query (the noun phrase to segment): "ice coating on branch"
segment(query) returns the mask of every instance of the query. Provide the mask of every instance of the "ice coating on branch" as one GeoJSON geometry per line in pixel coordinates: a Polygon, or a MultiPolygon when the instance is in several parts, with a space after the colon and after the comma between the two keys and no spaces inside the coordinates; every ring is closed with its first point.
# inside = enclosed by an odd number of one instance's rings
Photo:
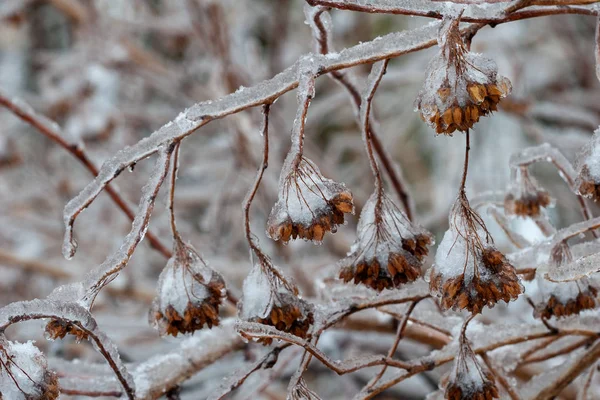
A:
{"type": "Polygon", "coordinates": [[[494,247],[493,241],[480,216],[469,205],[463,193],[455,203],[450,214],[450,228],[445,234],[436,252],[435,261],[430,271],[430,288],[432,292],[441,298],[441,308],[466,309],[474,313],[479,313],[485,305],[492,307],[500,300],[507,302],[516,299],[523,290],[514,268],[508,261],[504,255],[494,247]]]}
{"type": "Polygon", "coordinates": [[[510,215],[514,215],[522,217],[535,217],[539,216],[543,208],[549,207],[552,203],[549,193],[544,189],[540,187],[536,181],[529,173],[528,167],[525,166],[517,168],[507,189],[507,194],[504,200],[504,208],[506,213],[510,215]]]}
{"type": "Polygon", "coordinates": [[[185,244],[177,234],[175,240],[173,255],[168,261],[166,266],[161,273],[158,281],[157,296],[153,303],[150,315],[150,321],[159,331],[161,335],[167,334],[175,336],[179,333],[190,333],[200,329],[205,325],[211,328],[219,323],[219,307],[226,294],[224,278],[216,271],[209,267],[196,250],[189,244],[185,244]]]}
{"type": "Polygon", "coordinates": [[[430,62],[427,68],[425,82],[415,101],[415,107],[425,121],[440,134],[450,135],[456,130],[465,131],[473,126],[481,117],[497,110],[497,103],[511,92],[511,84],[508,79],[497,74],[497,66],[494,61],[479,54],[468,51],[460,33],[458,18],[445,17],[440,28],[438,40],[439,52],[430,62]]]}
{"type": "MultiPolygon", "coordinates": [[[[275,267],[263,256],[254,266],[244,281],[242,298],[238,305],[238,313],[241,319],[266,325],[270,325],[280,330],[302,338],[306,338],[310,326],[314,323],[313,306],[300,298],[296,287],[284,278],[280,271],[275,267]]],[[[261,338],[261,342],[266,345],[273,341],[269,338],[261,338]]],[[[243,332],[239,333],[244,336],[243,332]]]]}
{"type": "Polygon", "coordinates": [[[586,197],[591,198],[596,202],[600,197],[600,128],[595,131],[593,136],[577,158],[577,177],[575,183],[578,193],[586,197]]]}
{"type": "Polygon", "coordinates": [[[278,199],[271,211],[267,224],[267,233],[274,240],[281,240],[285,242],[298,237],[320,243],[327,231],[336,232],[337,226],[344,223],[344,213],[354,213],[353,196],[343,183],[338,183],[323,176],[317,166],[307,158],[302,157],[297,164],[295,156],[288,156],[280,177],[278,199]]]}
{"type": "Polygon", "coordinates": [[[455,359],[454,363],[445,392],[445,398],[449,400],[468,400],[475,399],[490,400],[493,398],[499,398],[498,392],[493,375],[482,366],[478,361],[467,340],[461,335],[459,346],[459,353],[455,359]]]}
{"type": "Polygon", "coordinates": [[[32,342],[21,343],[15,342],[11,342],[2,337],[0,341],[0,398],[8,400],[52,400],[57,399],[59,395],[58,380],[56,375],[48,369],[46,358],[32,342]]]}
{"type": "Polygon", "coordinates": [[[357,238],[352,246],[347,258],[340,262],[340,278],[347,282],[354,279],[354,283],[360,283],[378,290],[399,286],[404,283],[411,282],[420,277],[423,258],[428,254],[428,247],[433,241],[431,234],[423,228],[410,222],[404,213],[393,202],[388,196],[381,192],[376,191],[371,196],[363,208],[357,228],[357,238]]]}

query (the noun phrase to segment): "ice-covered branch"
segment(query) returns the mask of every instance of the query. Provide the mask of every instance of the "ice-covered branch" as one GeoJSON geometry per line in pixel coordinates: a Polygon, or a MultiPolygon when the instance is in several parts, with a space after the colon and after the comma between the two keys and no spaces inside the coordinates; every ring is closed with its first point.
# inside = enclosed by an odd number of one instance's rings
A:
{"type": "Polygon", "coordinates": [[[4,331],[9,326],[20,322],[29,320],[46,319],[59,320],[74,325],[85,333],[88,339],[107,361],[123,388],[126,395],[130,400],[134,399],[135,386],[132,378],[121,359],[116,347],[108,337],[98,327],[96,322],[90,312],[82,306],[72,303],[65,303],[52,300],[41,300],[37,299],[32,301],[16,302],[0,309],[0,331],[4,331]]]}
{"type": "MultiPolygon", "coordinates": [[[[89,307],[93,304],[95,297],[102,288],[118,275],[121,269],[125,267],[138,245],[145,235],[154,206],[158,192],[169,170],[171,155],[174,149],[174,144],[161,150],[150,177],[143,189],[138,212],[132,224],[132,228],[118,249],[99,266],[88,273],[83,283],[84,295],[81,301],[89,307]]],[[[65,234],[64,255],[73,255],[75,244],[72,238],[72,232],[69,228],[65,234]]],[[[71,213],[66,213],[65,220],[71,220],[78,211],[73,209],[71,213]]]]}

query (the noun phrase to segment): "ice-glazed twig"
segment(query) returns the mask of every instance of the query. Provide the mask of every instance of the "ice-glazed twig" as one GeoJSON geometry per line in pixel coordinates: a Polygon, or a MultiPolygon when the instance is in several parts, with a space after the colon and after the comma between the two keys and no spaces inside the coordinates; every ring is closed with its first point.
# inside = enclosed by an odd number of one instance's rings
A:
{"type": "Polygon", "coordinates": [[[369,123],[372,105],[372,101],[376,91],[386,71],[389,60],[387,59],[374,64],[367,80],[367,82],[360,108],[360,122],[363,139],[366,147],[367,153],[372,171],[375,177],[375,188],[379,197],[381,197],[383,193],[383,184],[379,168],[373,152],[372,139],[372,133],[370,129],[369,123]]]}
{"type": "Polygon", "coordinates": [[[281,340],[304,348],[313,356],[326,366],[338,374],[341,375],[357,371],[357,370],[378,365],[386,365],[398,368],[405,369],[410,368],[407,363],[391,359],[384,356],[368,356],[350,360],[341,361],[334,361],[317,348],[311,343],[294,335],[280,331],[273,327],[251,322],[237,322],[236,329],[244,332],[244,334],[251,337],[260,338],[268,337],[281,340]]]}
{"type": "MultiPolygon", "coordinates": [[[[401,339],[403,338],[403,334],[409,320],[411,314],[419,301],[415,301],[410,304],[398,326],[396,336],[392,346],[389,350],[387,356],[388,358],[392,358],[396,352],[401,339]]],[[[374,386],[381,378],[387,369],[387,365],[384,365],[376,376],[367,384],[367,388],[374,386]]]]}
{"type": "MultiPolygon", "coordinates": [[[[534,163],[543,161],[552,163],[558,170],[561,177],[567,184],[573,193],[577,193],[577,189],[575,186],[575,178],[577,174],[571,164],[559,150],[546,143],[538,146],[527,148],[512,155],[509,162],[511,170],[511,180],[514,181],[518,172],[519,168],[528,166],[534,163]]],[[[592,216],[588,206],[584,198],[580,195],[576,195],[583,215],[584,219],[589,220],[592,216]]],[[[597,233],[593,231],[594,236],[598,237],[597,233]]]]}
{"type": "MultiPolygon", "coordinates": [[[[94,176],[98,176],[98,169],[90,159],[85,151],[83,144],[69,141],[55,122],[42,115],[35,112],[30,106],[20,99],[12,98],[0,88],[0,105],[8,109],[15,115],[25,122],[29,124],[42,134],[67,151],[80,161],[89,172],[94,176]]],[[[135,214],[132,208],[125,199],[121,197],[117,188],[107,185],[106,190],[108,194],[113,201],[126,215],[131,220],[135,219],[135,214]]],[[[162,254],[168,259],[171,255],[169,249],[164,245],[160,241],[152,232],[147,232],[147,236],[151,246],[162,254]]]]}
{"type": "MultiPolygon", "coordinates": [[[[377,154],[394,190],[401,201],[408,219],[412,220],[414,206],[401,170],[396,163],[394,163],[390,155],[382,144],[379,138],[379,125],[373,113],[369,113],[369,132],[374,150],[377,154]]],[[[332,43],[331,22],[331,18],[328,12],[322,7],[311,7],[307,4],[305,7],[305,14],[310,24],[315,40],[318,53],[323,54],[333,53],[334,49],[332,43]]],[[[357,122],[361,126],[359,110],[362,101],[359,88],[355,81],[351,71],[333,71],[328,75],[346,90],[352,103],[357,122]]]]}
{"type": "Polygon", "coordinates": [[[596,25],[595,42],[595,51],[596,71],[596,75],[599,80],[600,80],[600,16],[599,18],[598,16],[596,25]]]}
{"type": "Polygon", "coordinates": [[[263,121],[261,129],[261,134],[263,138],[263,155],[261,165],[259,166],[255,180],[251,188],[247,194],[243,204],[245,233],[246,238],[251,249],[259,258],[264,256],[258,245],[255,241],[255,237],[251,231],[250,224],[250,208],[261,182],[264,172],[268,168],[269,145],[268,131],[269,127],[269,120],[270,104],[268,104],[263,106],[262,110],[263,116],[263,121]]]}
{"type": "Polygon", "coordinates": [[[117,348],[108,337],[98,327],[96,322],[90,312],[80,305],[73,303],[62,303],[50,300],[37,300],[16,302],[0,309],[0,333],[13,324],[29,320],[48,319],[59,320],[74,325],[87,334],[88,339],[106,360],[121,384],[128,399],[134,400],[135,387],[133,380],[126,367],[120,358],[117,348]]]}
{"type": "MultiPolygon", "coordinates": [[[[138,245],[143,238],[148,226],[151,214],[153,210],[158,192],[169,170],[171,156],[175,145],[173,144],[167,148],[161,149],[160,153],[148,181],[143,188],[138,211],[132,225],[131,230],[120,245],[119,249],[111,255],[99,266],[88,273],[83,283],[86,292],[83,299],[81,299],[86,306],[91,307],[96,296],[101,289],[117,276],[118,273],[126,266],[138,245]]],[[[66,232],[64,246],[67,247],[65,253],[70,254],[73,244],[69,232],[66,232]]]]}
{"type": "Polygon", "coordinates": [[[512,400],[519,400],[520,398],[508,381],[503,375],[496,370],[493,365],[489,357],[486,353],[481,353],[481,357],[484,362],[489,370],[491,371],[494,376],[506,391],[511,399],[512,400]]]}
{"type": "MultiPolygon", "coordinates": [[[[444,3],[428,0],[398,0],[394,1],[380,0],[305,0],[313,6],[320,6],[366,13],[377,13],[418,16],[440,19],[449,14],[459,14],[466,6],[459,4],[444,3]]],[[[473,4],[468,7],[461,18],[465,22],[488,23],[498,23],[530,18],[547,15],[574,13],[586,15],[597,15],[597,11],[594,7],[564,5],[563,1],[555,0],[544,3],[534,0],[534,3],[547,4],[542,7],[531,7],[526,10],[515,12],[505,13],[504,4],[500,3],[490,4],[473,4]]]]}
{"type": "Polygon", "coordinates": [[[171,174],[170,179],[168,203],[167,207],[169,211],[171,228],[173,237],[175,240],[180,239],[180,236],[176,226],[176,221],[174,209],[175,194],[175,190],[176,184],[179,165],[178,166],[179,160],[180,142],[177,142],[173,152],[171,174]]]}

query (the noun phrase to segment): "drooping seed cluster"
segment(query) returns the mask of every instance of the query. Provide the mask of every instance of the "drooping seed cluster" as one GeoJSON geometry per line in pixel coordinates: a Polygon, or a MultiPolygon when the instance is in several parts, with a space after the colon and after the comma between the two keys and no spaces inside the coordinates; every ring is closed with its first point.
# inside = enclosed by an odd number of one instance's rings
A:
{"type": "Polygon", "coordinates": [[[446,18],[441,26],[438,40],[439,52],[430,62],[427,69],[425,82],[415,102],[415,106],[422,119],[435,129],[436,133],[450,135],[456,130],[464,132],[478,122],[480,117],[497,110],[498,103],[512,91],[510,80],[497,74],[497,66],[494,61],[481,55],[469,52],[460,34],[458,19],[446,18]]]}
{"type": "Polygon", "coordinates": [[[205,325],[210,328],[219,323],[219,307],[226,294],[225,283],[222,276],[206,264],[202,258],[191,245],[185,244],[176,236],[173,255],[160,275],[158,285],[158,295],[154,301],[150,315],[150,322],[157,327],[160,333],[175,336],[180,333],[190,333],[200,329],[205,325]]]}
{"type": "MultiPolygon", "coordinates": [[[[311,305],[299,297],[297,288],[286,280],[282,279],[281,272],[274,267],[268,259],[263,259],[256,263],[244,281],[242,299],[238,306],[240,317],[247,321],[273,326],[279,330],[289,333],[302,338],[306,338],[310,327],[314,322],[313,310],[311,305]]],[[[258,340],[263,344],[267,345],[273,342],[268,336],[258,340]]]]}
{"type": "Polygon", "coordinates": [[[347,258],[340,262],[341,269],[339,277],[346,282],[352,281],[356,284],[361,283],[378,291],[395,287],[405,283],[415,281],[421,274],[422,262],[424,257],[428,254],[428,247],[433,242],[431,234],[421,227],[410,222],[406,216],[393,202],[388,196],[376,192],[370,198],[363,208],[357,228],[357,240],[353,245],[347,258]]]}
{"type": "Polygon", "coordinates": [[[460,348],[457,356],[445,390],[445,398],[448,400],[490,400],[499,398],[499,394],[495,382],[494,376],[480,364],[467,341],[462,335],[459,343],[460,348]]]}
{"type": "Polygon", "coordinates": [[[280,189],[277,202],[273,207],[267,223],[267,232],[270,238],[287,242],[291,239],[301,238],[306,240],[318,242],[322,241],[326,232],[336,232],[338,225],[344,224],[344,213],[354,213],[353,199],[351,193],[344,185],[325,178],[313,162],[303,157],[298,165],[290,165],[288,172],[284,167],[281,179],[280,189]]]}
{"type": "Polygon", "coordinates": [[[520,167],[515,177],[509,186],[504,202],[504,208],[506,213],[510,215],[514,215],[522,217],[536,217],[540,215],[542,209],[550,206],[552,202],[549,193],[538,185],[534,178],[529,173],[527,167],[520,167]]]}
{"type": "Polygon", "coordinates": [[[500,300],[507,302],[515,299],[523,292],[523,288],[517,276],[514,268],[508,261],[504,255],[494,247],[492,239],[480,216],[471,209],[465,198],[459,198],[452,209],[450,216],[450,229],[445,233],[444,237],[437,250],[435,262],[430,271],[430,290],[441,298],[441,305],[443,309],[466,309],[475,314],[480,313],[485,306],[493,307],[500,300]]]}

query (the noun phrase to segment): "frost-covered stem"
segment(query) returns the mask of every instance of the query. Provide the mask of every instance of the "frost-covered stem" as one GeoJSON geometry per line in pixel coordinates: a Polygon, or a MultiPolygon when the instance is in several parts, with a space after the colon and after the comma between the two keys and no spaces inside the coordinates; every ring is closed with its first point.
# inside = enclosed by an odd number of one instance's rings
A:
{"type": "MultiPolygon", "coordinates": [[[[390,181],[393,188],[403,205],[406,215],[409,220],[413,220],[413,204],[401,171],[393,161],[391,157],[382,144],[379,138],[377,121],[372,112],[369,116],[369,133],[373,147],[390,181]]],[[[317,47],[317,51],[321,54],[325,55],[332,51],[329,13],[325,12],[324,8],[320,7],[316,10],[307,5],[305,9],[305,13],[308,19],[312,21],[311,26],[317,47]],[[324,19],[329,22],[325,23],[324,19]]],[[[351,71],[333,71],[328,75],[335,81],[346,89],[353,106],[358,125],[361,126],[360,116],[361,94],[355,82],[352,78],[351,71]]]]}
{"type": "Polygon", "coordinates": [[[324,365],[338,374],[341,375],[353,372],[368,367],[380,365],[386,365],[402,369],[407,369],[412,368],[410,364],[405,362],[394,360],[385,356],[367,356],[349,360],[339,361],[333,361],[325,354],[310,342],[291,334],[280,331],[273,327],[261,324],[248,322],[237,322],[238,330],[243,331],[245,335],[258,338],[269,338],[281,340],[302,347],[318,360],[324,365]]]}
{"type": "MultiPolygon", "coordinates": [[[[386,70],[389,60],[387,59],[372,65],[372,69],[367,79],[367,83],[361,103],[360,112],[361,130],[371,168],[375,178],[375,189],[378,194],[378,205],[383,195],[383,184],[380,171],[373,152],[371,133],[369,123],[373,98],[386,70]]],[[[376,206],[376,211],[380,208],[376,206]]]]}
{"type": "Polygon", "coordinates": [[[596,362],[600,356],[600,341],[597,341],[595,345],[582,354],[582,356],[576,361],[571,364],[571,367],[564,372],[539,393],[533,400],[549,400],[559,395],[563,389],[567,386],[592,364],[596,362]]]}
{"type": "Polygon", "coordinates": [[[584,221],[579,222],[557,232],[553,238],[550,247],[552,253],[560,246],[566,244],[568,240],[579,235],[590,231],[594,233],[596,229],[600,228],[600,217],[595,217],[595,218],[584,221]]]}
{"type": "MultiPolygon", "coordinates": [[[[387,356],[388,358],[392,358],[395,354],[406,327],[410,316],[416,306],[420,300],[416,300],[418,301],[411,302],[400,323],[397,329],[396,335],[393,344],[389,350],[387,356]]],[[[384,365],[379,372],[366,386],[369,388],[373,387],[381,378],[387,369],[387,365],[384,365]]]]}
{"type": "MultiPolygon", "coordinates": [[[[6,108],[19,118],[33,127],[39,132],[77,158],[95,178],[98,174],[98,169],[86,154],[84,147],[82,143],[71,143],[65,138],[58,125],[53,121],[44,116],[34,112],[32,108],[21,99],[12,99],[0,88],[0,105],[6,108]]],[[[125,199],[121,197],[117,189],[107,184],[106,191],[112,200],[124,213],[132,221],[135,217],[135,213],[125,199]]],[[[152,247],[167,258],[171,256],[169,249],[164,245],[160,241],[152,232],[148,232],[147,237],[152,247]]]]}
{"type": "Polygon", "coordinates": [[[264,172],[268,166],[269,144],[268,132],[269,124],[270,103],[262,106],[263,120],[261,130],[261,135],[263,138],[263,157],[253,184],[246,196],[243,207],[245,232],[246,238],[250,247],[259,258],[264,259],[265,257],[259,247],[255,242],[250,226],[250,210],[253,199],[254,199],[260,185],[264,172]]]}
{"type": "Polygon", "coordinates": [[[465,194],[465,190],[468,168],[469,161],[470,141],[470,131],[468,128],[465,133],[465,154],[463,170],[463,174],[461,180],[459,191],[460,194],[464,196],[465,194]]]}
{"type": "MultiPolygon", "coordinates": [[[[465,6],[459,4],[450,5],[428,0],[414,0],[399,2],[392,2],[388,0],[306,0],[311,6],[321,6],[366,13],[377,13],[418,16],[441,19],[446,15],[458,14],[465,6]]],[[[460,19],[465,22],[488,23],[496,24],[548,15],[563,14],[574,14],[597,15],[597,10],[591,7],[564,6],[564,0],[556,0],[552,2],[534,2],[534,4],[547,5],[552,6],[531,9],[504,14],[502,4],[492,4],[485,8],[475,7],[465,9],[465,15],[460,19]]]]}
{"type": "MultiPolygon", "coordinates": [[[[295,386],[300,384],[303,374],[307,370],[312,359],[312,354],[307,350],[305,350],[302,356],[300,364],[296,371],[292,376],[289,382],[288,387],[288,393],[291,393],[295,386]]],[[[319,336],[312,336],[314,337],[310,340],[314,342],[315,349],[319,339],[319,336]]]]}
{"type": "Polygon", "coordinates": [[[170,222],[173,238],[176,240],[180,239],[180,236],[176,226],[176,222],[174,210],[175,190],[178,170],[179,156],[180,146],[181,142],[177,142],[174,149],[173,156],[171,174],[170,181],[168,206],[170,217],[170,222]]]}
{"type": "Polygon", "coordinates": [[[540,215],[536,217],[532,218],[535,223],[543,234],[548,237],[553,235],[557,232],[556,229],[548,219],[547,215],[544,212],[543,215],[540,215]]]}
{"type": "Polygon", "coordinates": [[[487,367],[506,391],[512,400],[519,400],[520,398],[513,388],[504,376],[497,371],[494,367],[491,361],[486,353],[479,354],[487,367]]]}
{"type": "Polygon", "coordinates": [[[116,347],[106,335],[99,329],[95,320],[89,311],[76,303],[58,303],[54,301],[37,299],[32,301],[14,302],[0,310],[0,332],[4,332],[9,326],[24,321],[46,319],[58,320],[75,325],[87,334],[88,338],[94,345],[107,362],[122,386],[128,399],[134,400],[135,389],[132,378],[120,357],[116,347]]]}
{"type": "MultiPolygon", "coordinates": [[[[131,230],[117,251],[110,256],[99,266],[88,273],[84,282],[84,286],[87,292],[83,300],[91,307],[96,296],[100,290],[114,278],[126,266],[138,245],[143,238],[148,226],[151,214],[153,210],[157,195],[162,184],[168,173],[170,166],[170,159],[175,145],[174,143],[161,151],[153,169],[149,180],[142,190],[142,196],[137,214],[132,224],[131,230]]],[[[68,247],[70,238],[68,233],[65,234],[66,244],[68,247]]]]}
{"type": "Polygon", "coordinates": [[[588,399],[588,394],[592,381],[595,372],[598,368],[600,364],[597,363],[591,366],[583,388],[582,389],[581,395],[581,399],[585,400],[588,399]]]}
{"type": "Polygon", "coordinates": [[[247,379],[251,375],[255,372],[262,369],[271,368],[277,363],[279,355],[282,350],[291,346],[291,343],[285,343],[273,348],[257,361],[250,366],[247,371],[223,390],[214,393],[206,400],[220,400],[241,386],[247,379]]]}
{"type": "MultiPolygon", "coordinates": [[[[572,165],[559,150],[546,143],[541,145],[524,149],[512,155],[509,162],[511,170],[511,180],[515,179],[518,169],[523,167],[527,167],[534,163],[544,161],[549,162],[555,166],[559,172],[559,174],[567,184],[573,193],[576,193],[575,181],[576,173],[572,165]]],[[[580,195],[576,195],[583,215],[584,219],[588,220],[593,217],[584,198],[580,195]]],[[[597,232],[592,231],[595,237],[599,237],[597,232]]]]}
{"type": "Polygon", "coordinates": [[[297,167],[302,159],[303,153],[304,137],[306,121],[309,106],[311,101],[314,96],[315,84],[315,72],[309,62],[309,58],[305,58],[300,61],[299,70],[299,83],[297,95],[298,107],[292,130],[292,146],[291,151],[294,156],[294,167],[297,167]]]}

